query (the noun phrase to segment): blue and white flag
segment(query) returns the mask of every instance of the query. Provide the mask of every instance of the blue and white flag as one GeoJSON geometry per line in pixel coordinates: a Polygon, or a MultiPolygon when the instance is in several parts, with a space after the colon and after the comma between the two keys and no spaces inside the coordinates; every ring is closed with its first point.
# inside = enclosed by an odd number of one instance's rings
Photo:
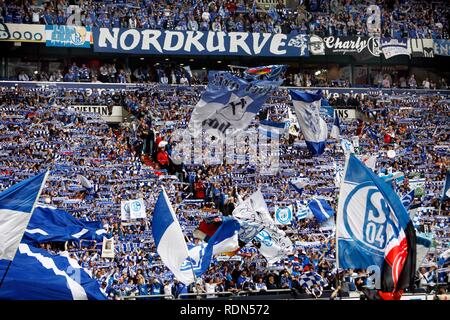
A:
{"type": "Polygon", "coordinates": [[[449,198],[450,198],[450,172],[447,172],[446,175],[446,177],[444,185],[443,193],[441,197],[441,201],[443,201],[449,198]]]}
{"type": "Polygon", "coordinates": [[[449,264],[450,260],[450,249],[447,249],[446,251],[439,255],[438,264],[438,266],[443,267],[444,267],[449,264]]]}
{"type": "Polygon", "coordinates": [[[334,117],[335,113],[335,109],[333,107],[329,105],[329,101],[326,98],[322,97],[321,104],[321,106],[320,111],[329,116],[330,117],[334,117]]]}
{"type": "Polygon", "coordinates": [[[328,131],[326,123],[320,116],[320,102],[322,98],[322,92],[320,89],[315,93],[291,89],[289,90],[301,129],[308,149],[315,155],[319,155],[323,153],[325,149],[326,142],[328,135],[328,131]]]}
{"type": "Polygon", "coordinates": [[[344,154],[353,153],[355,152],[354,147],[352,143],[346,139],[341,139],[341,148],[343,149],[344,153],[344,154]]]}
{"type": "Polygon", "coordinates": [[[289,180],[289,184],[301,195],[302,194],[304,189],[309,183],[309,178],[305,178],[300,177],[289,180]]]}
{"type": "MultiPolygon", "coordinates": [[[[53,255],[45,250],[36,248],[25,243],[21,243],[0,289],[0,300],[8,299],[13,300],[103,300],[107,299],[100,290],[98,282],[90,277],[88,273],[81,267],[76,260],[69,257],[67,252],[57,255],[53,255]]],[[[5,260],[0,261],[0,271],[6,268],[5,260]]]]}
{"type": "Polygon", "coordinates": [[[200,100],[197,104],[192,113],[189,125],[189,130],[194,137],[198,137],[204,129],[209,134],[222,139],[226,136],[232,136],[246,129],[259,111],[269,95],[281,85],[282,80],[258,80],[248,81],[238,77],[228,72],[222,71],[219,72],[211,71],[208,76],[209,80],[208,85],[200,100]]]}
{"type": "Polygon", "coordinates": [[[416,239],[413,225],[407,212],[397,195],[390,186],[381,179],[351,153],[346,162],[343,180],[340,189],[336,229],[338,260],[339,268],[358,268],[365,269],[372,266],[378,269],[381,276],[379,289],[385,292],[391,292],[413,286],[414,280],[416,253],[416,239]]]}
{"type": "Polygon", "coordinates": [[[246,199],[242,201],[240,201],[233,211],[233,217],[237,219],[240,223],[239,240],[243,246],[244,245],[254,239],[258,233],[262,231],[266,227],[270,227],[274,225],[274,223],[266,204],[260,189],[259,189],[246,199]]]}
{"type": "Polygon", "coordinates": [[[293,218],[293,207],[294,206],[290,205],[289,206],[283,207],[276,206],[275,209],[275,224],[280,225],[290,225],[293,218]]]}
{"type": "Polygon", "coordinates": [[[300,220],[311,217],[312,215],[311,211],[308,206],[301,201],[297,200],[296,205],[297,205],[297,209],[296,214],[297,220],[300,220]]]}
{"type": "Polygon", "coordinates": [[[386,59],[399,55],[410,55],[410,53],[408,49],[407,39],[405,38],[381,38],[381,42],[380,47],[386,59]]]}
{"type": "Polygon", "coordinates": [[[152,224],[152,231],[157,253],[159,254],[163,263],[175,276],[178,280],[186,285],[188,285],[194,281],[193,271],[182,267],[189,256],[188,248],[181,228],[177,218],[164,189],[163,189],[160,194],[154,208],[152,224]]]}
{"type": "Polygon", "coordinates": [[[332,138],[337,139],[340,137],[340,124],[339,117],[336,111],[335,111],[334,115],[334,119],[332,129],[330,135],[332,138]]]}
{"type": "Polygon", "coordinates": [[[285,122],[276,122],[268,120],[261,120],[258,128],[260,132],[268,137],[278,137],[284,134],[288,129],[287,123],[285,122]]]}
{"type": "Polygon", "coordinates": [[[259,252],[265,257],[269,265],[271,265],[293,253],[294,247],[292,241],[287,237],[283,231],[275,227],[273,228],[265,228],[254,238],[260,242],[259,252]]]}
{"type": "Polygon", "coordinates": [[[47,178],[49,172],[44,172],[14,185],[0,193],[0,260],[6,259],[12,261],[26,229],[37,201],[47,178]]]}
{"type": "Polygon", "coordinates": [[[318,221],[319,223],[323,223],[325,222],[334,215],[334,211],[332,208],[325,199],[317,198],[313,198],[315,199],[310,200],[308,204],[309,209],[310,209],[314,216],[318,221]]]}
{"type": "Polygon", "coordinates": [[[238,239],[238,233],[240,226],[239,222],[235,218],[224,217],[221,225],[209,240],[199,245],[188,245],[189,249],[189,256],[181,266],[180,270],[183,272],[195,272],[197,278],[207,271],[210,266],[213,255],[229,252],[233,252],[239,248],[238,239]]]}
{"type": "Polygon", "coordinates": [[[80,183],[86,190],[91,191],[93,188],[93,183],[84,176],[82,175],[78,175],[77,177],[80,183]]]}
{"type": "Polygon", "coordinates": [[[309,271],[305,273],[304,273],[300,276],[299,283],[301,287],[309,289],[315,285],[322,287],[325,285],[323,278],[317,273],[313,271],[309,271]]]}
{"type": "Polygon", "coordinates": [[[27,243],[45,243],[54,242],[77,241],[82,239],[89,240],[103,241],[103,238],[107,231],[102,227],[101,222],[84,222],[74,217],[66,211],[50,206],[42,204],[37,204],[22,240],[27,243]]]}
{"type": "Polygon", "coordinates": [[[408,210],[410,206],[414,199],[414,195],[415,191],[413,190],[407,194],[402,197],[401,201],[406,210],[408,210]]]}

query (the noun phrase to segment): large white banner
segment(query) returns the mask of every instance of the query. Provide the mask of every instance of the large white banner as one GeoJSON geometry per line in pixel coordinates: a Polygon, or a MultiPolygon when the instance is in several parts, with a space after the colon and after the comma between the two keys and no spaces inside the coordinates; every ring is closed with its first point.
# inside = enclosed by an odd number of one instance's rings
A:
{"type": "Polygon", "coordinates": [[[5,41],[28,42],[46,42],[45,31],[45,25],[31,24],[9,24],[0,23],[0,41],[5,41]]]}

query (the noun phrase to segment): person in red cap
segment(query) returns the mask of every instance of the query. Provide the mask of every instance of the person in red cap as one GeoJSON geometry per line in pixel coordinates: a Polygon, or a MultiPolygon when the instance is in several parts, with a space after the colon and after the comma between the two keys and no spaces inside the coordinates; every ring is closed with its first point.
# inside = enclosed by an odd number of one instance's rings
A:
{"type": "Polygon", "coordinates": [[[165,146],[164,141],[162,141],[158,144],[157,161],[158,163],[162,169],[169,169],[170,162],[169,161],[169,156],[166,150],[165,151],[165,146]]]}

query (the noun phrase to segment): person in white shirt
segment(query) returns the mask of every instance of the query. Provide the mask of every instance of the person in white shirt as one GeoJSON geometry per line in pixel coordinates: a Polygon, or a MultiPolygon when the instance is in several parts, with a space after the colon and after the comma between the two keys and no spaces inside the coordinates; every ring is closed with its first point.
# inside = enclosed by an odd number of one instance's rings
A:
{"type": "Polygon", "coordinates": [[[426,89],[430,89],[430,82],[428,78],[426,78],[422,83],[423,88],[426,89]]]}
{"type": "Polygon", "coordinates": [[[163,84],[168,84],[168,78],[165,74],[161,77],[160,82],[163,84]]]}
{"type": "Polygon", "coordinates": [[[210,22],[210,13],[208,11],[204,11],[202,14],[202,20],[206,22],[210,22]]]}
{"type": "Polygon", "coordinates": [[[262,291],[267,291],[267,286],[264,282],[262,277],[259,277],[257,280],[256,284],[255,285],[255,291],[260,292],[258,291],[264,290],[262,291]]]}
{"type": "Polygon", "coordinates": [[[129,17],[129,23],[128,27],[131,29],[135,29],[137,25],[137,21],[135,17],[131,17],[130,19],[129,17]]]}
{"type": "Polygon", "coordinates": [[[180,80],[180,84],[183,85],[188,85],[189,83],[189,82],[185,75],[183,75],[180,80]]]}
{"type": "MultiPolygon", "coordinates": [[[[172,293],[172,284],[170,282],[166,280],[164,283],[164,295],[171,295],[172,293]]],[[[173,299],[170,297],[165,297],[165,299],[173,299]]]]}
{"type": "MultiPolygon", "coordinates": [[[[210,293],[208,294],[215,293],[216,291],[216,286],[218,286],[214,283],[212,278],[209,278],[205,285],[206,293],[210,293]]],[[[213,298],[218,297],[215,295],[207,295],[207,298],[213,298]]]]}
{"type": "Polygon", "coordinates": [[[18,76],[18,81],[29,81],[29,76],[23,71],[21,71],[18,76]]]}

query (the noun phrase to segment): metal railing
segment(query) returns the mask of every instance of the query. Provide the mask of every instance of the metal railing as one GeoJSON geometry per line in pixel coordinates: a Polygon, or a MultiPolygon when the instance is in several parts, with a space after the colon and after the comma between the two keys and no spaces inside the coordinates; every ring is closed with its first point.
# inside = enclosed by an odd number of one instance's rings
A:
{"type": "Polygon", "coordinates": [[[275,294],[279,294],[285,292],[285,293],[292,292],[292,289],[271,289],[267,290],[252,290],[242,291],[238,292],[238,296],[242,296],[246,294],[249,295],[262,294],[260,293],[268,294],[272,293],[275,294]]]}
{"type": "Polygon", "coordinates": [[[228,295],[231,296],[236,295],[232,292],[226,291],[227,292],[223,292],[205,293],[183,293],[179,294],[177,299],[180,299],[184,297],[193,297],[200,298],[200,296],[207,296],[205,297],[212,296],[214,297],[219,296],[224,296],[228,295]]]}
{"type": "Polygon", "coordinates": [[[174,299],[174,296],[171,294],[161,294],[157,295],[138,295],[134,296],[134,295],[122,297],[125,300],[131,300],[147,298],[159,298],[174,299]]]}

